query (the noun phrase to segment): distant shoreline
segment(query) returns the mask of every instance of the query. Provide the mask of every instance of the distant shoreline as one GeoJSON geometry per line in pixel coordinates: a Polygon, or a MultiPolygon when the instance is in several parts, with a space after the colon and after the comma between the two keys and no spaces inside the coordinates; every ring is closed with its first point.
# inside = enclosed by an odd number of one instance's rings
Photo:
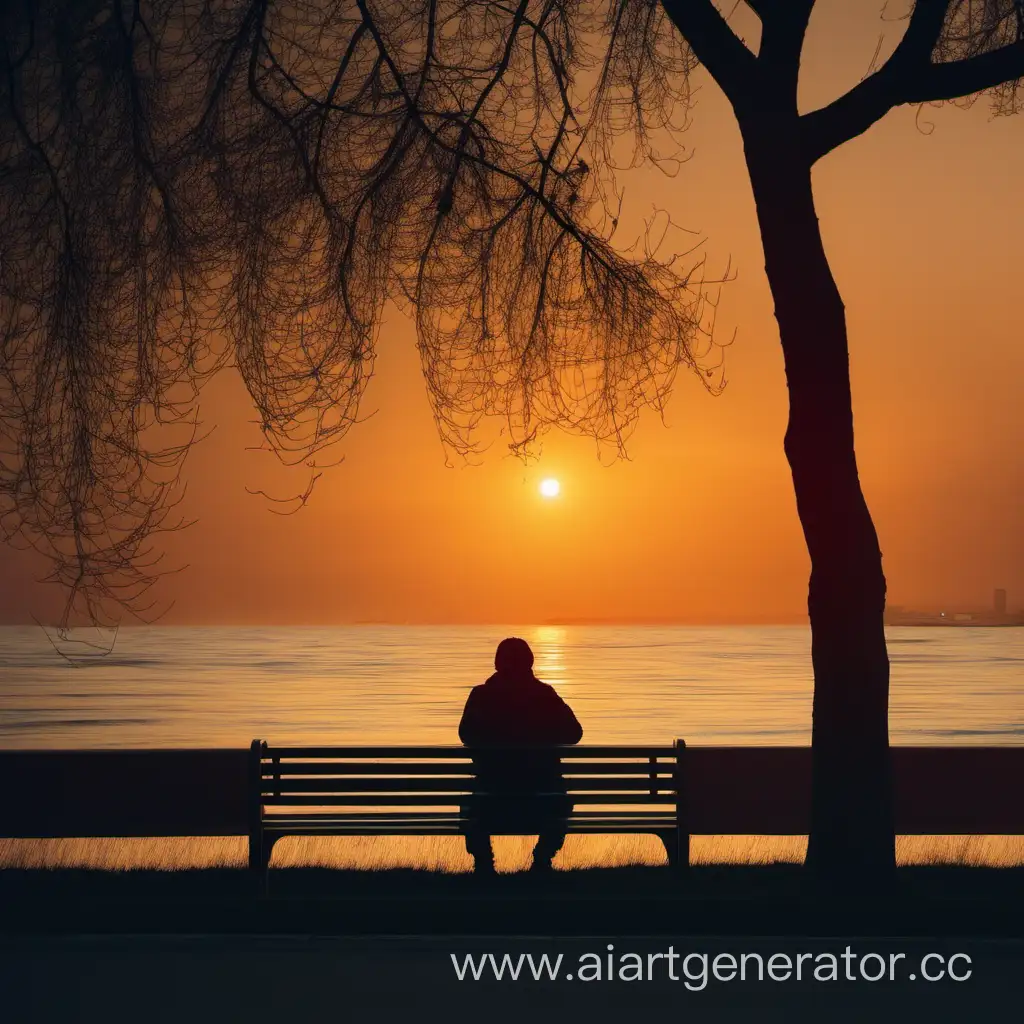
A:
{"type": "Polygon", "coordinates": [[[943,620],[939,621],[931,620],[909,621],[886,621],[884,625],[889,626],[916,628],[943,628],[947,627],[962,628],[1017,628],[1024,627],[1024,618],[1007,621],[996,621],[980,619],[962,620],[943,620]]]}
{"type": "MultiPolygon", "coordinates": [[[[633,628],[742,629],[811,627],[808,621],[723,622],[702,622],[650,619],[625,620],[592,618],[560,618],[535,621],[466,622],[363,620],[336,622],[283,623],[226,622],[167,622],[126,624],[118,628],[125,630],[150,629],[330,629],[380,627],[415,629],[430,628],[453,629],[522,629],[588,627],[633,628]]],[[[936,619],[886,620],[884,626],[906,628],[1024,628],[1024,615],[1006,621],[936,619]]],[[[24,621],[0,623],[0,628],[36,628],[42,630],[55,630],[57,626],[24,621]]],[[[75,630],[100,629],[112,633],[113,627],[76,624],[68,628],[75,630]]]]}

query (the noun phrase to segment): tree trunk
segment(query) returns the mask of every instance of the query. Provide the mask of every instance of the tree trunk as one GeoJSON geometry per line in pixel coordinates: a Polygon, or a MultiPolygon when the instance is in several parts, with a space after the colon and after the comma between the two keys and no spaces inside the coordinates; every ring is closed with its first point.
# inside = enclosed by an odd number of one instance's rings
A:
{"type": "Polygon", "coordinates": [[[855,454],[845,310],[825,255],[813,200],[810,165],[801,152],[795,114],[771,119],[762,113],[741,126],[784,356],[790,407],[784,446],[792,474],[799,515],[811,559],[808,606],[812,634],[813,696],[811,824],[807,863],[818,875],[845,883],[877,880],[895,871],[895,850],[888,731],[889,666],[883,624],[886,587],[877,535],[860,486],[855,454]]]}

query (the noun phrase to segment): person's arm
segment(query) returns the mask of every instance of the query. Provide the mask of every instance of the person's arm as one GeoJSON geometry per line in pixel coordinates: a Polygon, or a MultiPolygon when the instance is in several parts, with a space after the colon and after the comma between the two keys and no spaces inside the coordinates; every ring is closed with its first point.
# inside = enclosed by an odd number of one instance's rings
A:
{"type": "Polygon", "coordinates": [[[458,731],[460,741],[467,746],[476,746],[484,742],[480,687],[474,687],[470,693],[463,712],[458,731]]]}
{"type": "Polygon", "coordinates": [[[550,685],[549,690],[552,699],[551,703],[550,722],[552,737],[550,741],[555,744],[576,744],[581,740],[583,733],[582,728],[571,708],[550,685]]]}

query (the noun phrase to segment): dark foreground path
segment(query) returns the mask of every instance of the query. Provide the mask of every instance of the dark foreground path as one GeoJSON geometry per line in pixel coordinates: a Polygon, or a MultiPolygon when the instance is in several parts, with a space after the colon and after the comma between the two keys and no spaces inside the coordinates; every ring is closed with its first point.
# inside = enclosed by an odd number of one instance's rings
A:
{"type": "Polygon", "coordinates": [[[539,1024],[564,1021],[585,1024],[647,1020],[738,1022],[955,1022],[959,1024],[1019,1019],[1024,999],[1024,942],[1011,940],[842,937],[828,938],[615,938],[472,937],[120,936],[23,936],[0,939],[0,1018],[12,1022],[171,1022],[189,1024],[240,1022],[464,1022],[539,1024]],[[534,980],[526,959],[517,980],[496,980],[487,967],[480,980],[458,981],[451,955],[463,966],[467,955],[519,956],[548,954],[549,964],[562,954],[558,980],[534,980]],[[764,980],[757,980],[757,961],[747,956],[747,980],[716,981],[710,967],[704,988],[702,960],[692,954],[706,954],[709,966],[720,954],[759,954],[765,966],[764,980]],[[606,980],[609,941],[616,975],[640,958],[644,980],[606,980]],[[770,980],[767,967],[773,955],[777,975],[804,953],[803,979],[770,980]],[[963,980],[923,980],[920,963],[927,954],[937,954],[924,967],[934,976],[948,963],[963,980]],[[835,956],[840,980],[813,980],[813,964],[821,962],[835,956]],[[869,975],[892,962],[896,980],[867,981],[859,973],[862,959],[869,975]],[[580,981],[579,967],[592,971],[601,962],[602,980],[580,981]],[[678,956],[671,967],[666,955],[649,961],[648,956],[673,950],[678,956]],[[856,980],[845,980],[848,964],[856,980]],[[848,946],[854,959],[841,958],[848,946]]]}
{"type": "Polygon", "coordinates": [[[346,872],[293,869],[272,872],[270,899],[255,899],[251,879],[242,871],[154,872],[0,871],[0,1024],[154,1022],[236,1024],[331,1024],[351,1021],[370,1024],[555,1024],[718,1022],[996,1023],[1024,1019],[1024,870],[930,869],[901,871],[898,886],[885,893],[819,892],[794,869],[694,869],[685,880],[657,868],[571,872],[548,879],[512,876],[488,880],[408,871],[346,872]]]}

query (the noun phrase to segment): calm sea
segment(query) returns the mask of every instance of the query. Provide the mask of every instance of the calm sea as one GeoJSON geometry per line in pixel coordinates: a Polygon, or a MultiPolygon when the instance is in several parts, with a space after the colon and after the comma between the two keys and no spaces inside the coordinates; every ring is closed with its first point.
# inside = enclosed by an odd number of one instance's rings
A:
{"type": "MultiPolygon", "coordinates": [[[[38,627],[0,627],[0,748],[50,748],[240,746],[257,737],[277,743],[451,743],[469,687],[488,677],[496,643],[505,635],[523,635],[535,649],[537,676],[555,685],[583,722],[586,742],[667,742],[680,735],[692,743],[808,744],[811,706],[810,633],[806,627],[434,627],[362,626],[321,628],[245,628],[145,627],[121,629],[111,652],[102,656],[84,644],[60,644],[61,655],[38,627]]],[[[888,629],[892,673],[891,736],[899,744],[1024,744],[1024,628],[903,628],[888,629]]],[[[82,638],[110,641],[83,631],[82,638]]]]}

